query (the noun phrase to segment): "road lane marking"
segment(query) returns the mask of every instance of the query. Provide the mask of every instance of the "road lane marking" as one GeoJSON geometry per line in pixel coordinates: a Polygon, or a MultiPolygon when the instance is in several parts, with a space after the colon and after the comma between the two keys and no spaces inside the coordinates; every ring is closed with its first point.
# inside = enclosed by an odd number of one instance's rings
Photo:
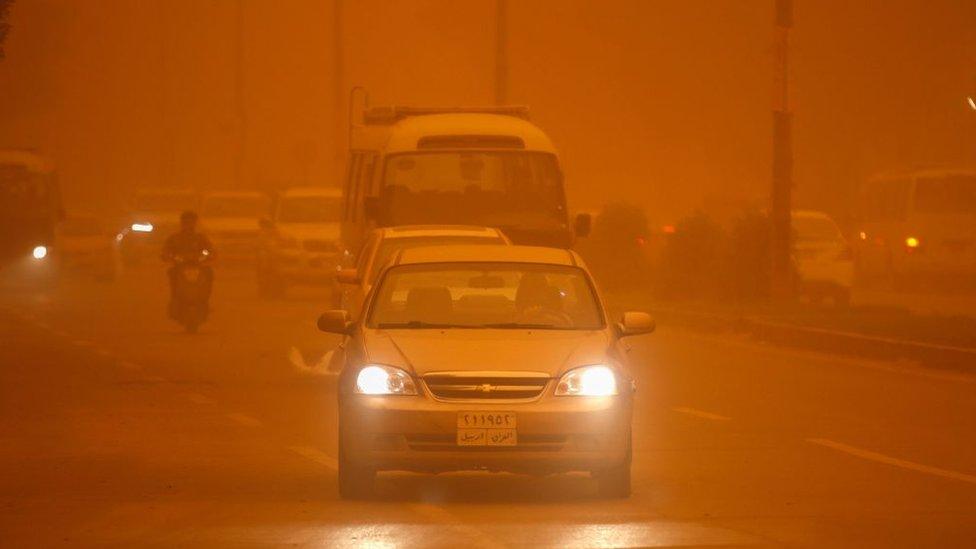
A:
{"type": "Polygon", "coordinates": [[[157,383],[162,383],[168,381],[164,378],[159,376],[146,376],[144,379],[147,381],[157,383]]]}
{"type": "Polygon", "coordinates": [[[257,419],[242,413],[227,413],[226,417],[239,424],[246,427],[259,427],[263,426],[263,422],[257,419]]]}
{"type": "Polygon", "coordinates": [[[338,471],[338,464],[336,459],[321,451],[307,446],[290,446],[289,450],[316,463],[336,472],[338,471]]]}
{"type": "Polygon", "coordinates": [[[465,523],[455,514],[441,506],[428,503],[412,503],[408,507],[417,513],[430,519],[437,523],[448,525],[470,543],[474,542],[477,547],[493,549],[507,546],[493,538],[481,529],[465,523]]]}
{"type": "Polygon", "coordinates": [[[131,370],[138,370],[143,369],[141,365],[130,361],[124,360],[118,361],[118,365],[124,369],[131,370]]]}
{"type": "Polygon", "coordinates": [[[196,404],[203,405],[211,405],[216,404],[216,401],[208,397],[198,393],[185,393],[184,395],[192,402],[196,404]]]}
{"type": "Polygon", "coordinates": [[[858,448],[827,439],[813,438],[807,438],[808,442],[822,446],[868,460],[918,472],[973,484],[976,484],[976,475],[967,474],[917,463],[858,448]]]}
{"type": "Polygon", "coordinates": [[[672,410],[676,412],[714,421],[731,421],[730,417],[712,413],[687,407],[673,407],[672,410]]]}
{"type": "Polygon", "coordinates": [[[113,358],[114,354],[110,351],[105,349],[98,348],[93,351],[100,356],[107,358],[113,358]]]}
{"type": "Polygon", "coordinates": [[[75,339],[70,342],[76,346],[85,347],[94,347],[95,343],[91,341],[82,339],[75,339]]]}

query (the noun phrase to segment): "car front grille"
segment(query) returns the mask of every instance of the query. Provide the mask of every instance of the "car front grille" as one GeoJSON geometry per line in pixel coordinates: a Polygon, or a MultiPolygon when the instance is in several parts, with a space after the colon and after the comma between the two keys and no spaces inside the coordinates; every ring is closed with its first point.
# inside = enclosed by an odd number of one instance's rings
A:
{"type": "Polygon", "coordinates": [[[540,395],[548,383],[549,378],[546,374],[536,373],[515,373],[500,375],[459,373],[434,373],[424,376],[424,382],[433,396],[440,399],[455,400],[485,400],[532,399],[540,395]]]}
{"type": "Polygon", "coordinates": [[[456,436],[453,432],[446,434],[409,434],[405,437],[407,445],[410,450],[435,452],[440,451],[480,453],[503,452],[536,451],[560,451],[566,447],[570,438],[564,434],[518,434],[518,444],[514,446],[458,446],[456,442],[456,436]]]}

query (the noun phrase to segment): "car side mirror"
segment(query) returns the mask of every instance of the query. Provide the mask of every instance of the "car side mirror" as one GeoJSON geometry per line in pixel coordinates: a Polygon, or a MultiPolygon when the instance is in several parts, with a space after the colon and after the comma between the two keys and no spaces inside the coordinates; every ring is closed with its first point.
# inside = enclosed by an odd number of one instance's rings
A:
{"type": "Polygon", "coordinates": [[[620,323],[618,325],[618,329],[622,337],[639,335],[652,333],[656,328],[656,323],[649,313],[632,311],[623,313],[620,323]]]}
{"type": "Polygon", "coordinates": [[[586,237],[591,233],[592,219],[591,214],[585,213],[581,213],[576,216],[574,222],[574,233],[576,237],[586,237]]]}
{"type": "Polygon", "coordinates": [[[260,229],[265,231],[269,231],[274,229],[274,222],[270,218],[266,217],[261,217],[258,221],[258,225],[260,229]]]}
{"type": "Polygon", "coordinates": [[[320,331],[324,332],[344,335],[349,333],[351,324],[350,323],[348,312],[344,310],[330,310],[321,314],[317,321],[317,326],[320,331]]]}
{"type": "Polygon", "coordinates": [[[337,271],[336,278],[340,284],[357,285],[360,281],[357,269],[353,268],[344,268],[337,271]]]}

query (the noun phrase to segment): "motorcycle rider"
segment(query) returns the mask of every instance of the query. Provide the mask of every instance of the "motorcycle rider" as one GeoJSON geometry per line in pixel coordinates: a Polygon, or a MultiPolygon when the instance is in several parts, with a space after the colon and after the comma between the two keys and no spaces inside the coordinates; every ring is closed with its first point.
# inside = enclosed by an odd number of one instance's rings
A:
{"type": "Polygon", "coordinates": [[[214,250],[211,242],[205,235],[197,231],[198,215],[193,211],[188,210],[183,212],[180,217],[181,230],[169,236],[164,243],[161,256],[164,261],[174,263],[168,270],[168,275],[170,287],[169,315],[175,319],[177,297],[176,295],[180,265],[177,263],[185,258],[197,258],[202,256],[205,258],[199,265],[207,299],[209,298],[213,282],[213,272],[209,265],[214,258],[214,250]]]}

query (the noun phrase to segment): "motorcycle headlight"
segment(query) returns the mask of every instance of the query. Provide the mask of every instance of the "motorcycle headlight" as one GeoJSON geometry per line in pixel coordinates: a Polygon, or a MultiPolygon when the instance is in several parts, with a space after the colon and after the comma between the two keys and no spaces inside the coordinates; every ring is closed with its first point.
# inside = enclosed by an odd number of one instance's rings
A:
{"type": "Polygon", "coordinates": [[[369,365],[360,370],[357,376],[355,391],[360,394],[373,395],[417,395],[416,386],[411,376],[406,372],[398,368],[382,365],[369,365]]]}
{"type": "Polygon", "coordinates": [[[33,248],[32,253],[32,257],[37,260],[43,260],[48,254],[48,248],[42,245],[38,245],[33,248]]]}
{"type": "Polygon", "coordinates": [[[555,392],[555,396],[608,396],[618,394],[617,380],[613,370],[605,365],[592,365],[576,368],[564,374],[557,385],[555,392]]]}

